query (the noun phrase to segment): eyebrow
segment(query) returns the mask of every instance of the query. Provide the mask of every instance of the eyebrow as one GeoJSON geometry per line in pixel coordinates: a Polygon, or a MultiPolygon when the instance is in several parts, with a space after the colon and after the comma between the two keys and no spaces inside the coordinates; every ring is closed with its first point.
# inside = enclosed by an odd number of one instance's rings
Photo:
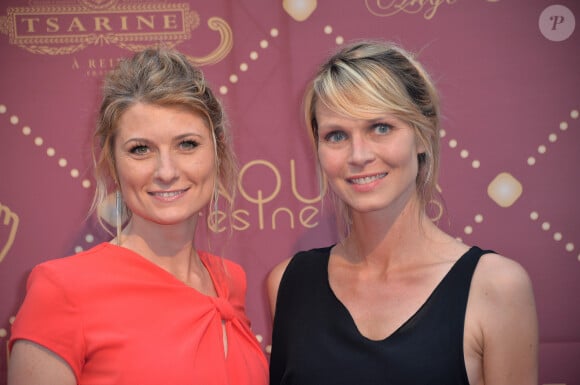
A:
{"type": "MultiPolygon", "coordinates": [[[[204,138],[204,135],[198,133],[192,132],[188,132],[190,133],[185,133],[177,136],[172,139],[177,140],[179,140],[193,136],[196,137],[200,138],[204,138]]],[[[212,136],[210,135],[209,135],[210,137],[212,136]]]]}
{"type": "MultiPolygon", "coordinates": [[[[182,134],[176,136],[172,138],[172,141],[179,141],[186,138],[193,137],[200,138],[204,138],[204,135],[202,135],[198,133],[193,132],[190,132],[182,134]]],[[[151,140],[146,138],[140,137],[132,137],[123,142],[123,144],[127,144],[133,142],[143,142],[148,143],[152,142],[151,140]]]]}

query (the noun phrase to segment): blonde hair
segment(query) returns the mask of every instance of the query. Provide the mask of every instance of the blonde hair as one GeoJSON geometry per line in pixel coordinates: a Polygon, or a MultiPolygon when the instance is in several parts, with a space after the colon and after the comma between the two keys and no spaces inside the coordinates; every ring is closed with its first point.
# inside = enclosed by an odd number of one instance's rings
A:
{"type": "MultiPolygon", "coordinates": [[[[413,128],[416,137],[426,151],[418,155],[419,169],[416,181],[419,203],[422,210],[426,210],[427,206],[437,195],[437,183],[439,163],[439,134],[440,126],[439,97],[433,82],[421,64],[408,52],[393,43],[376,41],[362,41],[346,45],[326,61],[306,89],[304,100],[304,111],[306,123],[313,146],[317,150],[319,137],[316,116],[316,108],[319,103],[338,113],[358,118],[367,118],[371,115],[390,113],[403,121],[413,128]]],[[[339,220],[343,222],[341,231],[348,233],[351,220],[349,208],[332,193],[339,220]]],[[[325,187],[325,181],[319,169],[321,187],[325,187]]]]}
{"type": "MultiPolygon", "coordinates": [[[[122,115],[128,108],[137,103],[144,103],[162,106],[185,106],[202,117],[210,130],[216,155],[216,183],[209,210],[215,212],[217,208],[217,200],[220,193],[226,197],[230,207],[232,207],[237,175],[237,165],[230,141],[225,113],[221,103],[209,87],[201,70],[193,66],[184,55],[174,50],[163,48],[148,48],[127,59],[120,61],[116,68],[107,74],[103,87],[103,95],[96,130],[94,135],[93,158],[95,172],[96,188],[92,206],[90,212],[94,212],[106,199],[109,193],[117,189],[118,179],[114,155],[114,145],[118,129],[117,124],[122,115]]],[[[128,218],[132,215],[123,204],[124,215],[128,218]]],[[[107,229],[99,215],[99,222],[107,229]]]]}

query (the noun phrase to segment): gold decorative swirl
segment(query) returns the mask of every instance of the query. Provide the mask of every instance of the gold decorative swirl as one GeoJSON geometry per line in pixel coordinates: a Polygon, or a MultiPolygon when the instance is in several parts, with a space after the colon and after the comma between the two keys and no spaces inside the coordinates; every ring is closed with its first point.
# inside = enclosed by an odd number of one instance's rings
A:
{"type": "Polygon", "coordinates": [[[117,4],[118,0],[80,0],[80,3],[84,6],[89,9],[103,9],[112,8],[117,4]]]}
{"type": "Polygon", "coordinates": [[[208,27],[214,31],[218,31],[220,35],[220,43],[216,49],[208,55],[203,57],[196,57],[188,56],[188,58],[192,63],[192,64],[200,66],[214,64],[224,59],[229,53],[233,47],[233,33],[231,28],[226,21],[218,17],[213,17],[208,20],[208,27]]]}
{"type": "MultiPolygon", "coordinates": [[[[8,227],[9,229],[8,237],[5,241],[3,246],[0,245],[0,263],[3,260],[12,246],[14,241],[16,237],[17,231],[19,224],[19,218],[17,214],[11,211],[9,207],[5,206],[0,203],[0,226],[8,227]]],[[[5,240],[0,240],[1,242],[5,240]]]]}
{"type": "Polygon", "coordinates": [[[448,5],[452,5],[459,0],[435,0],[427,1],[405,0],[390,0],[386,1],[380,0],[365,0],[365,4],[370,13],[376,16],[383,17],[392,16],[401,12],[411,14],[416,14],[422,12],[425,19],[430,21],[435,15],[440,6],[444,4],[448,5]]]}

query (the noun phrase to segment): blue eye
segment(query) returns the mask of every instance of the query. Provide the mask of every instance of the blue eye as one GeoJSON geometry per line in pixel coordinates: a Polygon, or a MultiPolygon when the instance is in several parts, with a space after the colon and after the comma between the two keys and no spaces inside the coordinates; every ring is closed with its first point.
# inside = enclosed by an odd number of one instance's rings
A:
{"type": "Polygon", "coordinates": [[[388,124],[382,123],[378,123],[372,126],[373,131],[377,133],[378,134],[387,134],[392,128],[392,126],[388,124]]]}
{"type": "Polygon", "coordinates": [[[348,137],[347,136],[344,132],[340,131],[334,131],[329,133],[324,136],[324,140],[328,142],[338,142],[346,139],[348,137]]]}

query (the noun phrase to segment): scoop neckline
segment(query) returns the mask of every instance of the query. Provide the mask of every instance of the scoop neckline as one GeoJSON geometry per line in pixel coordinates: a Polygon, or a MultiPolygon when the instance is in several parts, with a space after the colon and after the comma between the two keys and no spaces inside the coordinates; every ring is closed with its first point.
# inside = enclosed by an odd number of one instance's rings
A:
{"type": "Polygon", "coordinates": [[[335,245],[327,247],[326,254],[326,260],[324,265],[324,269],[326,277],[325,282],[326,289],[331,293],[333,300],[347,314],[349,323],[360,338],[371,343],[384,343],[394,338],[411,322],[422,313],[421,312],[427,305],[439,290],[442,285],[458,264],[468,254],[477,249],[477,246],[472,246],[455,261],[451,267],[434,288],[424,302],[420,305],[418,309],[412,313],[408,319],[407,319],[390,334],[380,339],[373,339],[366,336],[361,332],[352,315],[346,306],[337,296],[330,285],[329,266],[331,251],[335,245]]]}

